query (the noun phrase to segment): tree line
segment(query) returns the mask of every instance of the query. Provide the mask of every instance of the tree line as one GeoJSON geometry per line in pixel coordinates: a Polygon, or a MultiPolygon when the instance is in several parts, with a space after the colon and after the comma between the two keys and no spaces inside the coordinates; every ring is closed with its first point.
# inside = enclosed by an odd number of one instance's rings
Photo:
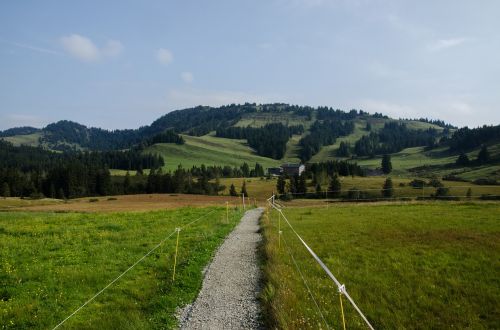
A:
{"type": "Polygon", "coordinates": [[[256,150],[258,155],[275,159],[282,159],[286,151],[286,145],[290,137],[294,134],[302,134],[304,130],[303,125],[290,126],[286,126],[280,123],[271,123],[265,125],[262,127],[229,127],[217,129],[216,136],[219,137],[234,139],[246,139],[250,147],[256,150]]]}
{"type": "Polygon", "coordinates": [[[323,121],[317,121],[311,126],[309,134],[302,138],[299,142],[301,148],[299,154],[299,158],[304,162],[308,161],[319,151],[322,146],[334,144],[337,138],[341,136],[345,136],[351,134],[354,130],[354,121],[329,120],[325,120],[323,121]]]}
{"type": "Polygon", "coordinates": [[[424,130],[410,130],[404,123],[390,122],[385,124],[384,127],[377,133],[373,132],[360,138],[354,145],[354,152],[359,156],[373,156],[377,154],[381,154],[394,153],[410,147],[425,146],[432,147],[436,145],[436,139],[440,136],[438,131],[432,128],[424,130]]]}

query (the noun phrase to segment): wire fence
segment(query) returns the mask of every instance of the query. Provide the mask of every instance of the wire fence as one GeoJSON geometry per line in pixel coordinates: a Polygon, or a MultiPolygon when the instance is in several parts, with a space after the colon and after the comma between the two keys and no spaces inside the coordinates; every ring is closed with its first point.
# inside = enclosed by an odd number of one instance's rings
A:
{"type": "MultiPolygon", "coordinates": [[[[331,271],[321,259],[305,241],[295,229],[286,216],[282,208],[275,201],[275,195],[266,200],[270,206],[278,212],[280,222],[282,217],[283,219],[294,234],[307,251],[324,271],[337,287],[340,297],[343,325],[345,330],[345,324],[344,311],[342,303],[342,295],[346,298],[359,315],[369,329],[374,329],[370,322],[355,302],[348,292],[344,284],[343,284],[335,277],[331,271]]],[[[320,308],[317,303],[317,300],[314,296],[296,262],[290,251],[289,251],[298,272],[309,294],[314,302],[318,312],[328,328],[329,327],[320,308]]],[[[282,236],[281,224],[279,222],[279,242],[281,242],[282,236]]],[[[290,250],[285,240],[284,241],[287,250],[290,250]]]]}
{"type": "Polygon", "coordinates": [[[326,190],[302,192],[289,192],[275,195],[275,199],[286,201],[297,199],[325,200],[330,203],[335,202],[342,202],[349,201],[353,202],[372,201],[392,201],[425,200],[500,200],[500,185],[478,185],[474,186],[470,185],[459,185],[457,186],[430,186],[414,187],[410,186],[387,188],[365,188],[351,187],[346,189],[336,190],[326,190]]]}

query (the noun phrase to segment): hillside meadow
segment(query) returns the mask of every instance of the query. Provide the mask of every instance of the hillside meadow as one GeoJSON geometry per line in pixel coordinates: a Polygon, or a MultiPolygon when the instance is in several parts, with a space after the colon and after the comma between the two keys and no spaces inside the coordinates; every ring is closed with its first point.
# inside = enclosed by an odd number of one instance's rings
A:
{"type": "MultiPolygon", "coordinates": [[[[500,326],[500,222],[500,203],[455,203],[435,202],[431,203],[401,204],[335,205],[329,208],[286,207],[282,210],[295,229],[346,287],[351,296],[376,329],[434,329],[451,328],[492,329],[500,326]]],[[[283,233],[280,247],[278,235],[279,219],[276,211],[270,211],[262,221],[265,239],[263,249],[264,257],[265,287],[262,294],[268,326],[290,329],[342,328],[341,314],[338,290],[282,219],[281,226],[283,233]],[[319,307],[320,313],[308,292],[294,263],[293,256],[319,307]]],[[[367,328],[345,297],[343,301],[347,328],[352,329],[367,328]]]]}
{"type": "Polygon", "coordinates": [[[173,328],[177,324],[176,309],[193,301],[201,286],[203,276],[202,270],[211,259],[215,250],[239,220],[242,213],[234,209],[230,209],[229,222],[225,220],[226,212],[225,206],[202,208],[180,208],[172,210],[128,213],[94,213],[0,212],[0,296],[0,322],[2,329],[53,328],[94,295],[167,237],[163,245],[156,250],[66,322],[62,329],[139,329],[173,328]],[[172,281],[175,245],[175,230],[181,226],[175,281],[172,281]]]}

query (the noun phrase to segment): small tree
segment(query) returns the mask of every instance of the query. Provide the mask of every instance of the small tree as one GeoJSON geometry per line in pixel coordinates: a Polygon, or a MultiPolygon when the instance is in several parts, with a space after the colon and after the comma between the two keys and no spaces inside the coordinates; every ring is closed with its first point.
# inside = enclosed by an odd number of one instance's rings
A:
{"type": "Polygon", "coordinates": [[[320,184],[318,183],[315,188],[316,196],[317,198],[321,198],[322,194],[322,189],[320,184]]]}
{"type": "Polygon", "coordinates": [[[456,161],[456,165],[463,166],[468,166],[470,163],[470,161],[467,155],[463,152],[461,152],[456,161]]]}
{"type": "Polygon", "coordinates": [[[483,145],[478,155],[477,160],[479,164],[484,164],[490,161],[490,154],[486,146],[487,145],[483,145]]]}
{"type": "Polygon", "coordinates": [[[336,198],[340,197],[341,193],[341,183],[337,175],[335,174],[332,178],[330,182],[329,188],[328,188],[331,193],[332,198],[336,198]]]}
{"type": "Polygon", "coordinates": [[[247,189],[246,188],[246,183],[244,179],[241,190],[241,194],[245,196],[246,197],[248,197],[247,189]]]}
{"type": "Polygon", "coordinates": [[[381,163],[382,170],[384,174],[389,174],[392,170],[392,166],[391,159],[390,155],[384,153],[381,163]]]}
{"type": "Polygon", "coordinates": [[[123,184],[123,192],[124,194],[128,194],[130,191],[131,182],[130,179],[130,174],[128,170],[127,172],[124,179],[123,184]]]}
{"type": "Polygon", "coordinates": [[[285,191],[286,186],[286,182],[284,176],[281,175],[280,177],[279,175],[276,186],[279,195],[280,194],[285,194],[286,190],[285,191]]]}
{"type": "Polygon", "coordinates": [[[348,199],[353,200],[357,200],[361,198],[361,192],[358,188],[354,187],[348,190],[348,199]]]}
{"type": "Polygon", "coordinates": [[[371,131],[372,130],[372,126],[370,122],[367,122],[365,129],[367,131],[371,131]]]}
{"type": "Polygon", "coordinates": [[[10,197],[10,188],[8,183],[6,182],[4,182],[1,187],[1,196],[5,197],[10,197]]]}
{"type": "Polygon", "coordinates": [[[305,175],[303,174],[299,176],[297,184],[297,193],[304,194],[307,192],[307,188],[305,175]]]}
{"type": "Polygon", "coordinates": [[[472,195],[472,191],[471,188],[468,188],[466,195],[467,199],[471,199],[472,195]]]}
{"type": "Polygon", "coordinates": [[[234,184],[231,184],[229,192],[230,196],[234,196],[232,197],[238,196],[238,194],[235,188],[234,184]]]}
{"type": "Polygon", "coordinates": [[[385,181],[384,186],[383,184],[382,196],[388,198],[389,198],[393,197],[394,193],[393,184],[392,180],[389,176],[385,181]]]}
{"type": "Polygon", "coordinates": [[[339,146],[339,148],[336,152],[336,156],[341,157],[349,157],[350,155],[350,144],[347,142],[342,141],[339,146]]]}

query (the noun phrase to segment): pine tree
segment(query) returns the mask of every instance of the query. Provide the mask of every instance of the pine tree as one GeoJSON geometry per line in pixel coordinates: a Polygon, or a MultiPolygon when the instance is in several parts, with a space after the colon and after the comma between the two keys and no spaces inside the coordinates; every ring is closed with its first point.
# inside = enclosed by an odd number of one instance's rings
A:
{"type": "Polygon", "coordinates": [[[238,194],[235,188],[234,184],[231,184],[229,192],[230,194],[230,196],[238,196],[238,194]]]}
{"type": "Polygon", "coordinates": [[[337,175],[334,175],[331,180],[330,183],[329,188],[328,188],[330,192],[329,195],[330,195],[334,198],[336,198],[340,197],[341,193],[341,183],[337,175]]]}
{"type": "Polygon", "coordinates": [[[297,186],[297,193],[301,194],[305,194],[307,192],[307,188],[305,175],[300,175],[298,179],[297,186]]]}
{"type": "Polygon", "coordinates": [[[322,194],[323,196],[322,192],[322,189],[320,184],[318,183],[317,183],[315,188],[316,196],[317,198],[321,198],[322,194]]]}
{"type": "Polygon", "coordinates": [[[477,157],[477,160],[479,164],[484,164],[490,161],[490,154],[486,146],[487,145],[483,145],[477,157]]]}
{"type": "Polygon", "coordinates": [[[464,166],[468,166],[470,163],[470,161],[467,155],[463,152],[461,152],[456,161],[456,165],[464,166]]]}
{"type": "Polygon", "coordinates": [[[278,194],[285,194],[286,190],[285,191],[286,186],[286,182],[283,175],[282,175],[278,177],[277,184],[276,186],[278,194]]]}
{"type": "Polygon", "coordinates": [[[384,186],[383,184],[382,196],[388,198],[389,198],[393,197],[394,193],[393,184],[392,180],[389,176],[385,181],[384,186]]]}
{"type": "Polygon", "coordinates": [[[130,181],[130,174],[128,170],[127,172],[124,179],[123,184],[123,192],[124,194],[128,194],[130,191],[131,182],[130,181]]]}
{"type": "Polygon", "coordinates": [[[10,197],[10,188],[8,183],[6,182],[5,181],[2,185],[1,196],[6,197],[10,197]]]}
{"type": "Polygon", "coordinates": [[[246,188],[246,183],[244,179],[241,190],[241,194],[245,196],[246,197],[248,197],[247,189],[246,188]]]}
{"type": "Polygon", "coordinates": [[[390,155],[384,153],[381,164],[382,170],[384,174],[389,174],[392,170],[392,166],[391,159],[390,155]]]}

